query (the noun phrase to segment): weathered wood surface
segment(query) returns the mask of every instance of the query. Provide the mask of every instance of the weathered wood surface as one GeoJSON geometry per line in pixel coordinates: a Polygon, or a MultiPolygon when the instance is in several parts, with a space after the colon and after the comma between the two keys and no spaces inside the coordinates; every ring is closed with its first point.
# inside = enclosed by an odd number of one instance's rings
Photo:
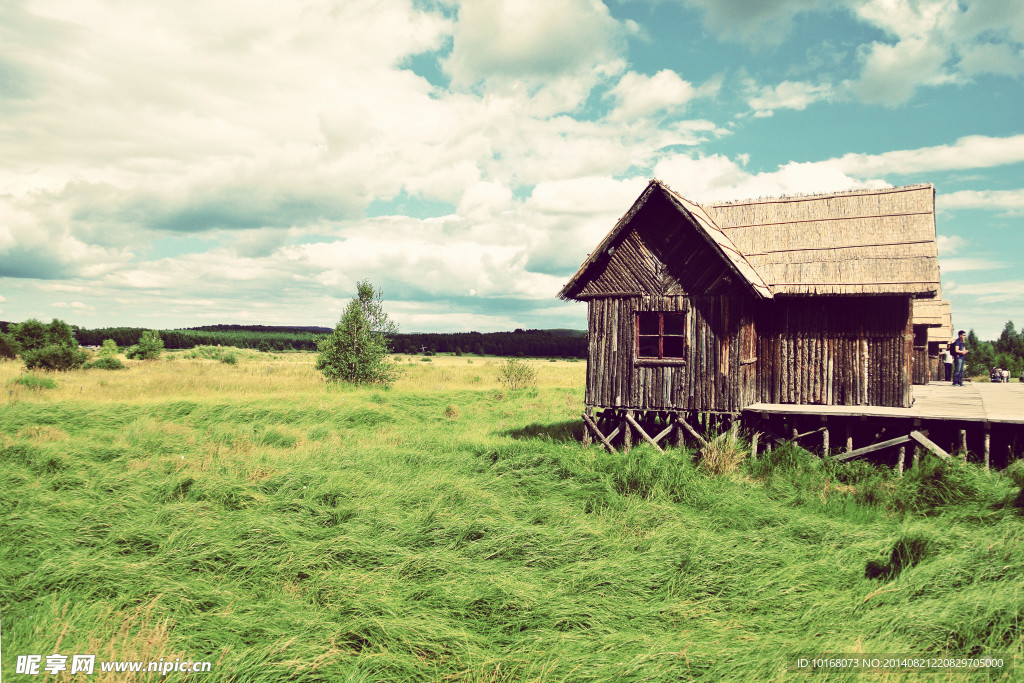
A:
{"type": "Polygon", "coordinates": [[[876,406],[798,405],[766,403],[756,403],[746,407],[743,411],[770,414],[842,416],[849,417],[898,417],[924,419],[945,419],[967,422],[1024,424],[1024,384],[1018,383],[997,384],[987,383],[968,383],[963,387],[954,387],[944,382],[934,382],[927,385],[914,386],[913,390],[914,404],[909,408],[900,408],[876,406]]]}

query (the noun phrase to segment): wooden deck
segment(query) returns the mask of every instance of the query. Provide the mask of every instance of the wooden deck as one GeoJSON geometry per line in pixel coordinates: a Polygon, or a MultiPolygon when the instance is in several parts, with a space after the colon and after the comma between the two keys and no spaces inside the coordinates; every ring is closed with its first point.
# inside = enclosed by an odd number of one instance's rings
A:
{"type": "Polygon", "coordinates": [[[1006,383],[968,382],[962,387],[954,387],[948,382],[933,382],[927,385],[917,385],[913,387],[913,405],[909,408],[780,404],[756,403],[743,408],[745,413],[759,413],[763,415],[798,415],[832,417],[905,418],[924,420],[948,420],[962,422],[1016,424],[1024,424],[1024,383],[1014,382],[1006,383]]]}

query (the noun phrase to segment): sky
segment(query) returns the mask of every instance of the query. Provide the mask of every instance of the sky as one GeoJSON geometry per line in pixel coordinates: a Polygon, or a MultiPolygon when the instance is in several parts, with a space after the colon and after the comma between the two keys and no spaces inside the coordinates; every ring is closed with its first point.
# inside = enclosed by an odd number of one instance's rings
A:
{"type": "Polygon", "coordinates": [[[696,202],[930,183],[936,186],[938,244],[944,297],[952,301],[954,325],[994,339],[1009,319],[1024,328],[1024,2],[994,0],[174,0],[0,0],[0,320],[59,319],[84,327],[125,326],[168,328],[214,324],[333,325],[363,278],[380,290],[389,316],[406,332],[586,327],[586,306],[554,298],[588,254],[654,177],[696,202]]]}

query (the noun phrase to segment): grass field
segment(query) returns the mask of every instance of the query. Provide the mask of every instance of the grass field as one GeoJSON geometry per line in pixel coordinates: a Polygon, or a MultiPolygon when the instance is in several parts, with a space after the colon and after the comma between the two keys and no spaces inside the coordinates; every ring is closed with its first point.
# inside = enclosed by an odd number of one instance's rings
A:
{"type": "MultiPolygon", "coordinates": [[[[0,362],[4,404],[0,410],[0,594],[3,681],[42,679],[14,673],[18,655],[93,654],[99,660],[210,661],[209,674],[169,673],[166,680],[245,681],[548,681],[802,680],[795,662],[823,654],[931,657],[998,656],[1008,664],[990,672],[889,673],[817,672],[821,680],[1022,680],[1024,670],[1008,665],[1024,652],[1024,470],[1016,466],[1004,473],[930,462],[900,478],[865,464],[837,467],[789,447],[724,474],[711,474],[691,452],[641,448],[615,455],[577,443],[585,363],[536,361],[538,387],[510,393],[498,383],[495,358],[402,356],[403,377],[390,389],[325,386],[313,368],[313,355],[239,352],[236,365],[176,353],[120,371],[91,370],[54,375],[55,388],[27,388],[20,363],[0,362]]],[[[106,673],[73,680],[160,680],[156,674],[106,673]]]]}

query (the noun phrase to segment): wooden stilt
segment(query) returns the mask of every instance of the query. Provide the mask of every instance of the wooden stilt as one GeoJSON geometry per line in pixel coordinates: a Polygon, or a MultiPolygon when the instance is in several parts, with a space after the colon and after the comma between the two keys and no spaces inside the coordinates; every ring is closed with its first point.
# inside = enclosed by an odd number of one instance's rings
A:
{"type": "Polygon", "coordinates": [[[632,416],[632,410],[627,410],[624,415],[621,425],[623,430],[623,446],[624,452],[628,453],[632,447],[632,436],[629,422],[630,423],[632,416]]]}
{"type": "Polygon", "coordinates": [[[904,464],[906,447],[902,445],[898,448],[897,466],[896,468],[898,476],[902,476],[904,472],[904,464]]]}
{"type": "Polygon", "coordinates": [[[822,435],[822,449],[823,455],[827,457],[830,451],[830,434],[826,419],[822,418],[823,422],[822,435]]]}
{"type": "Polygon", "coordinates": [[[991,428],[989,423],[985,423],[984,428],[984,445],[983,450],[984,466],[987,471],[990,467],[991,435],[991,428]]]}
{"type": "Polygon", "coordinates": [[[845,442],[846,440],[845,449],[847,453],[854,451],[853,450],[853,441],[852,430],[850,422],[846,422],[845,427],[845,442]]]}
{"type": "MultiPolygon", "coordinates": [[[[588,448],[592,445],[592,436],[591,431],[585,420],[584,422],[587,427],[584,431],[583,436],[583,445],[588,448]]],[[[592,409],[589,405],[583,415],[588,416],[592,414],[592,409]]],[[[592,416],[591,419],[592,422],[592,416]]]]}
{"type": "Polygon", "coordinates": [[[756,461],[757,458],[758,442],[759,434],[756,430],[752,435],[751,440],[751,458],[756,461]]]}
{"type": "Polygon", "coordinates": [[[959,449],[961,452],[961,457],[966,458],[967,450],[967,434],[966,429],[959,429],[959,449]]]}
{"type": "Polygon", "coordinates": [[[679,420],[679,424],[702,446],[706,446],[707,442],[687,421],[680,416],[679,420]]]}
{"type": "Polygon", "coordinates": [[[590,415],[583,413],[583,420],[585,424],[593,433],[596,438],[612,453],[616,452],[611,442],[611,438],[604,436],[598,426],[590,415]]]}
{"type": "Polygon", "coordinates": [[[639,436],[646,441],[660,452],[664,453],[664,450],[658,445],[657,441],[649,436],[639,423],[635,420],[630,411],[627,411],[625,415],[625,420],[629,425],[631,427],[636,430],[639,436]]]}

